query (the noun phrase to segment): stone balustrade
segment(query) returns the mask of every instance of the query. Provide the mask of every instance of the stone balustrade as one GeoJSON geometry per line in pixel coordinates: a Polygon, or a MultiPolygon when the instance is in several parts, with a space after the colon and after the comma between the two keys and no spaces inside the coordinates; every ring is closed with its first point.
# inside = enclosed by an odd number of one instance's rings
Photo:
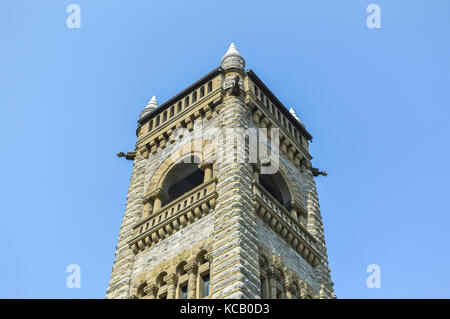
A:
{"type": "Polygon", "coordinates": [[[253,199],[255,210],[258,216],[277,233],[308,262],[311,266],[315,267],[321,262],[321,256],[316,247],[316,240],[298,220],[270,194],[259,183],[255,182],[253,184],[253,199]]]}
{"type": "Polygon", "coordinates": [[[273,119],[269,116],[269,112],[263,110],[258,102],[258,106],[254,105],[254,108],[252,116],[253,122],[260,128],[267,128],[267,138],[270,139],[271,137],[270,129],[275,128],[279,128],[279,146],[281,153],[285,155],[297,168],[299,168],[302,160],[303,159],[311,160],[312,158],[309,153],[307,149],[299,141],[294,138],[290,132],[277,121],[273,119]]]}
{"type": "Polygon", "coordinates": [[[153,212],[134,227],[134,236],[129,242],[130,248],[136,253],[155,244],[206,215],[215,207],[217,196],[216,188],[217,180],[214,178],[209,181],[202,184],[196,187],[185,194],[153,212]]]}

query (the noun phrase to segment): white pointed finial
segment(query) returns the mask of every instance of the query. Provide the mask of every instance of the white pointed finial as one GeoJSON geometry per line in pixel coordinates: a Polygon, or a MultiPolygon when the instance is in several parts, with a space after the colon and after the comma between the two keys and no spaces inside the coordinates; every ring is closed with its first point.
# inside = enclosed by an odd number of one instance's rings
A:
{"type": "Polygon", "coordinates": [[[153,96],[146,106],[142,111],[140,115],[141,118],[147,114],[151,112],[158,107],[158,103],[157,103],[155,95],[153,95],[153,96]]]}
{"type": "Polygon", "coordinates": [[[231,43],[226,53],[223,57],[221,61],[221,66],[223,69],[238,68],[243,70],[245,67],[245,60],[237,49],[233,42],[231,43]]]}
{"type": "Polygon", "coordinates": [[[301,121],[297,115],[292,107],[290,108],[290,112],[297,121],[304,127],[305,127],[304,123],[301,121]]]}

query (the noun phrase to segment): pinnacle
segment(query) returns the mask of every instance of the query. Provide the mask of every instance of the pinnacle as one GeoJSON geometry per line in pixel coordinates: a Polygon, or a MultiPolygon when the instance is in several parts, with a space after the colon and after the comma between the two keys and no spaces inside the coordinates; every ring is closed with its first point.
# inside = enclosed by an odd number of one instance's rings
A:
{"type": "Polygon", "coordinates": [[[245,65],[245,60],[236,47],[234,43],[231,43],[227,51],[224,56],[223,56],[221,61],[221,65],[224,69],[233,68],[237,68],[244,69],[245,65]]]}
{"type": "Polygon", "coordinates": [[[151,112],[158,107],[158,104],[155,95],[153,95],[153,96],[146,106],[142,111],[140,116],[141,118],[145,115],[151,112]]]}

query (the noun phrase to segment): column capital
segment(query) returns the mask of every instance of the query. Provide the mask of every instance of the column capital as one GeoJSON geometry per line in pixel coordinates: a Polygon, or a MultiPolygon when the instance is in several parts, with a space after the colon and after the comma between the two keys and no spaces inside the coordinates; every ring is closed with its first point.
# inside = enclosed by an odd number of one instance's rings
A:
{"type": "Polygon", "coordinates": [[[177,281],[178,281],[178,277],[175,273],[171,273],[164,277],[164,279],[168,285],[176,285],[177,281]]]}
{"type": "Polygon", "coordinates": [[[152,284],[147,286],[144,289],[144,293],[149,296],[156,296],[157,290],[158,292],[158,287],[156,285],[152,284]]]}
{"type": "Polygon", "coordinates": [[[156,189],[152,191],[145,196],[145,198],[149,200],[153,200],[158,197],[160,197],[166,192],[161,188],[156,188],[156,189]]]}
{"type": "Polygon", "coordinates": [[[213,259],[213,256],[211,252],[207,253],[204,255],[205,260],[209,261],[211,263],[213,259]]]}
{"type": "Polygon", "coordinates": [[[291,204],[292,208],[299,212],[303,212],[305,210],[303,204],[296,199],[293,198],[291,201],[291,204]]]}
{"type": "Polygon", "coordinates": [[[288,291],[292,294],[295,294],[297,290],[297,289],[293,282],[287,281],[285,283],[285,287],[287,291],[288,291]]]}
{"type": "Polygon", "coordinates": [[[202,170],[206,170],[204,169],[211,167],[213,164],[214,163],[209,161],[206,159],[204,160],[198,164],[198,168],[202,170]]]}
{"type": "Polygon", "coordinates": [[[198,269],[198,265],[194,262],[190,262],[186,264],[183,268],[188,274],[195,273],[196,273],[197,269],[198,269]]]}

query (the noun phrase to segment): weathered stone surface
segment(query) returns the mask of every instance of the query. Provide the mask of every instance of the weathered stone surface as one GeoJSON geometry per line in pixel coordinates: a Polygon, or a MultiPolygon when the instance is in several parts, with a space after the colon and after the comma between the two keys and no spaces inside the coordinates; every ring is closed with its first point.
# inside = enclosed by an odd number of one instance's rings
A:
{"type": "Polygon", "coordinates": [[[267,90],[251,72],[244,71],[245,61],[233,44],[224,57],[216,74],[191,89],[171,105],[158,106],[154,100],[143,112],[137,132],[138,138],[122,224],[120,228],[113,267],[106,298],[181,298],[181,287],[187,286],[187,298],[335,298],[328,261],[322,218],[308,151],[308,133],[301,123],[275,99],[270,99],[267,90]],[[202,171],[203,183],[193,188],[184,185],[186,193],[168,200],[173,192],[170,176],[182,176],[185,172],[176,168],[177,161],[192,156],[199,162],[194,164],[196,174],[202,171]],[[268,139],[253,145],[246,143],[239,145],[228,135],[230,131],[243,141],[249,128],[260,134],[258,129],[279,128],[280,134],[274,142],[268,139]],[[286,185],[274,184],[267,188],[260,183],[262,166],[270,164],[277,144],[281,148],[278,155],[279,165],[277,175],[286,185]],[[268,145],[271,154],[256,163],[249,163],[249,155],[258,154],[261,143],[268,145]],[[277,187],[282,194],[277,196],[270,188],[277,187]],[[209,296],[201,295],[209,288],[209,296]]]}

